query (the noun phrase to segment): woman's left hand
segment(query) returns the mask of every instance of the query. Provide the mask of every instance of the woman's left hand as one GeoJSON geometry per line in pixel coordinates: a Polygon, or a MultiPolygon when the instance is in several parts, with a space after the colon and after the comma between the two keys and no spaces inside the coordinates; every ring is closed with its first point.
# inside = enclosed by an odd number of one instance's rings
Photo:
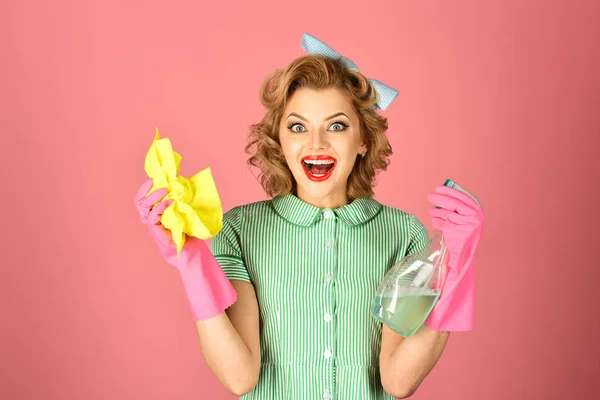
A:
{"type": "Polygon", "coordinates": [[[449,267],[457,271],[471,264],[480,239],[484,217],[483,211],[471,197],[457,189],[445,186],[439,186],[434,193],[430,194],[427,198],[434,207],[430,211],[434,228],[443,231],[444,240],[450,252],[449,267]]]}
{"type": "Polygon", "coordinates": [[[484,215],[481,209],[471,197],[454,188],[444,186],[440,186],[431,194],[427,198],[434,206],[430,211],[434,228],[443,231],[444,241],[450,253],[447,272],[442,292],[435,306],[429,315],[426,321],[427,326],[437,331],[470,331],[474,325],[474,301],[475,285],[474,264],[475,254],[481,235],[484,215]]]}

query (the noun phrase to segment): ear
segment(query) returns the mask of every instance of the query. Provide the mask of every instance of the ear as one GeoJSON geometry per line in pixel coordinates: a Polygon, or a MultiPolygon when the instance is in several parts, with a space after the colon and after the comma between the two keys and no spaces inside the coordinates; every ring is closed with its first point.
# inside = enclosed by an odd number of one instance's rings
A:
{"type": "Polygon", "coordinates": [[[361,144],[361,145],[359,149],[358,155],[359,153],[359,155],[365,152],[366,150],[367,152],[367,147],[365,143],[361,144]]]}

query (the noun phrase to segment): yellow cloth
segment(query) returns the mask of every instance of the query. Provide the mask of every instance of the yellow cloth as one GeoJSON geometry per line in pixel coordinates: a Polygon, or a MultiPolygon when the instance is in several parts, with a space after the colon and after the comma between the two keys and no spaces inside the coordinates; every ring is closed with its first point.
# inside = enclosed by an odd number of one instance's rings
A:
{"type": "Polygon", "coordinates": [[[185,235],[193,236],[203,240],[213,237],[221,230],[223,216],[222,205],[209,167],[189,178],[179,176],[181,156],[173,150],[169,138],[161,139],[157,127],[155,138],[145,158],[145,171],[154,184],[149,193],[161,188],[166,188],[169,192],[161,201],[171,199],[175,201],[166,208],[161,218],[162,225],[171,232],[178,254],[181,250],[185,242],[185,235]]]}

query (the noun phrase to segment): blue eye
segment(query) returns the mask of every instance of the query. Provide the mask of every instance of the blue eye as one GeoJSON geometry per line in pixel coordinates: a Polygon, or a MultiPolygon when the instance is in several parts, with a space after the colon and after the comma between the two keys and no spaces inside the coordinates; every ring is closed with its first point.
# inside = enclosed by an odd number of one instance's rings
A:
{"type": "Polygon", "coordinates": [[[349,126],[342,122],[336,122],[331,125],[332,129],[334,127],[338,127],[333,129],[335,131],[340,131],[344,130],[349,126]]]}
{"type": "Polygon", "coordinates": [[[293,123],[289,125],[288,128],[289,129],[293,132],[298,132],[296,133],[302,132],[306,131],[305,130],[304,126],[299,123],[293,123]],[[302,129],[303,130],[298,130],[294,129],[297,127],[301,127],[302,129]]]}

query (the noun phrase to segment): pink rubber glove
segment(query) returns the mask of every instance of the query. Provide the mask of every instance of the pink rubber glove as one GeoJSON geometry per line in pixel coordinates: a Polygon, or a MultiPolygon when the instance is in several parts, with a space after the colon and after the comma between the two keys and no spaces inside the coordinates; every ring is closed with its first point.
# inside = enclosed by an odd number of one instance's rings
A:
{"type": "Polygon", "coordinates": [[[436,193],[430,194],[427,198],[434,206],[430,211],[434,228],[443,232],[445,242],[450,254],[446,274],[446,279],[439,299],[425,322],[427,326],[437,331],[469,331],[473,329],[475,304],[475,271],[474,264],[476,251],[480,240],[484,218],[483,211],[471,197],[454,188],[443,186],[436,188],[436,193]]]}
{"type": "Polygon", "coordinates": [[[161,201],[167,193],[167,189],[159,189],[147,195],[153,184],[151,178],[141,186],[137,193],[135,203],[140,215],[141,222],[147,225],[151,235],[165,261],[178,269],[194,316],[198,320],[206,320],[218,315],[234,303],[237,298],[237,294],[220,266],[204,242],[198,238],[186,236],[186,241],[179,255],[169,231],[160,224],[160,218],[165,209],[171,204],[172,200],[161,201]]]}

